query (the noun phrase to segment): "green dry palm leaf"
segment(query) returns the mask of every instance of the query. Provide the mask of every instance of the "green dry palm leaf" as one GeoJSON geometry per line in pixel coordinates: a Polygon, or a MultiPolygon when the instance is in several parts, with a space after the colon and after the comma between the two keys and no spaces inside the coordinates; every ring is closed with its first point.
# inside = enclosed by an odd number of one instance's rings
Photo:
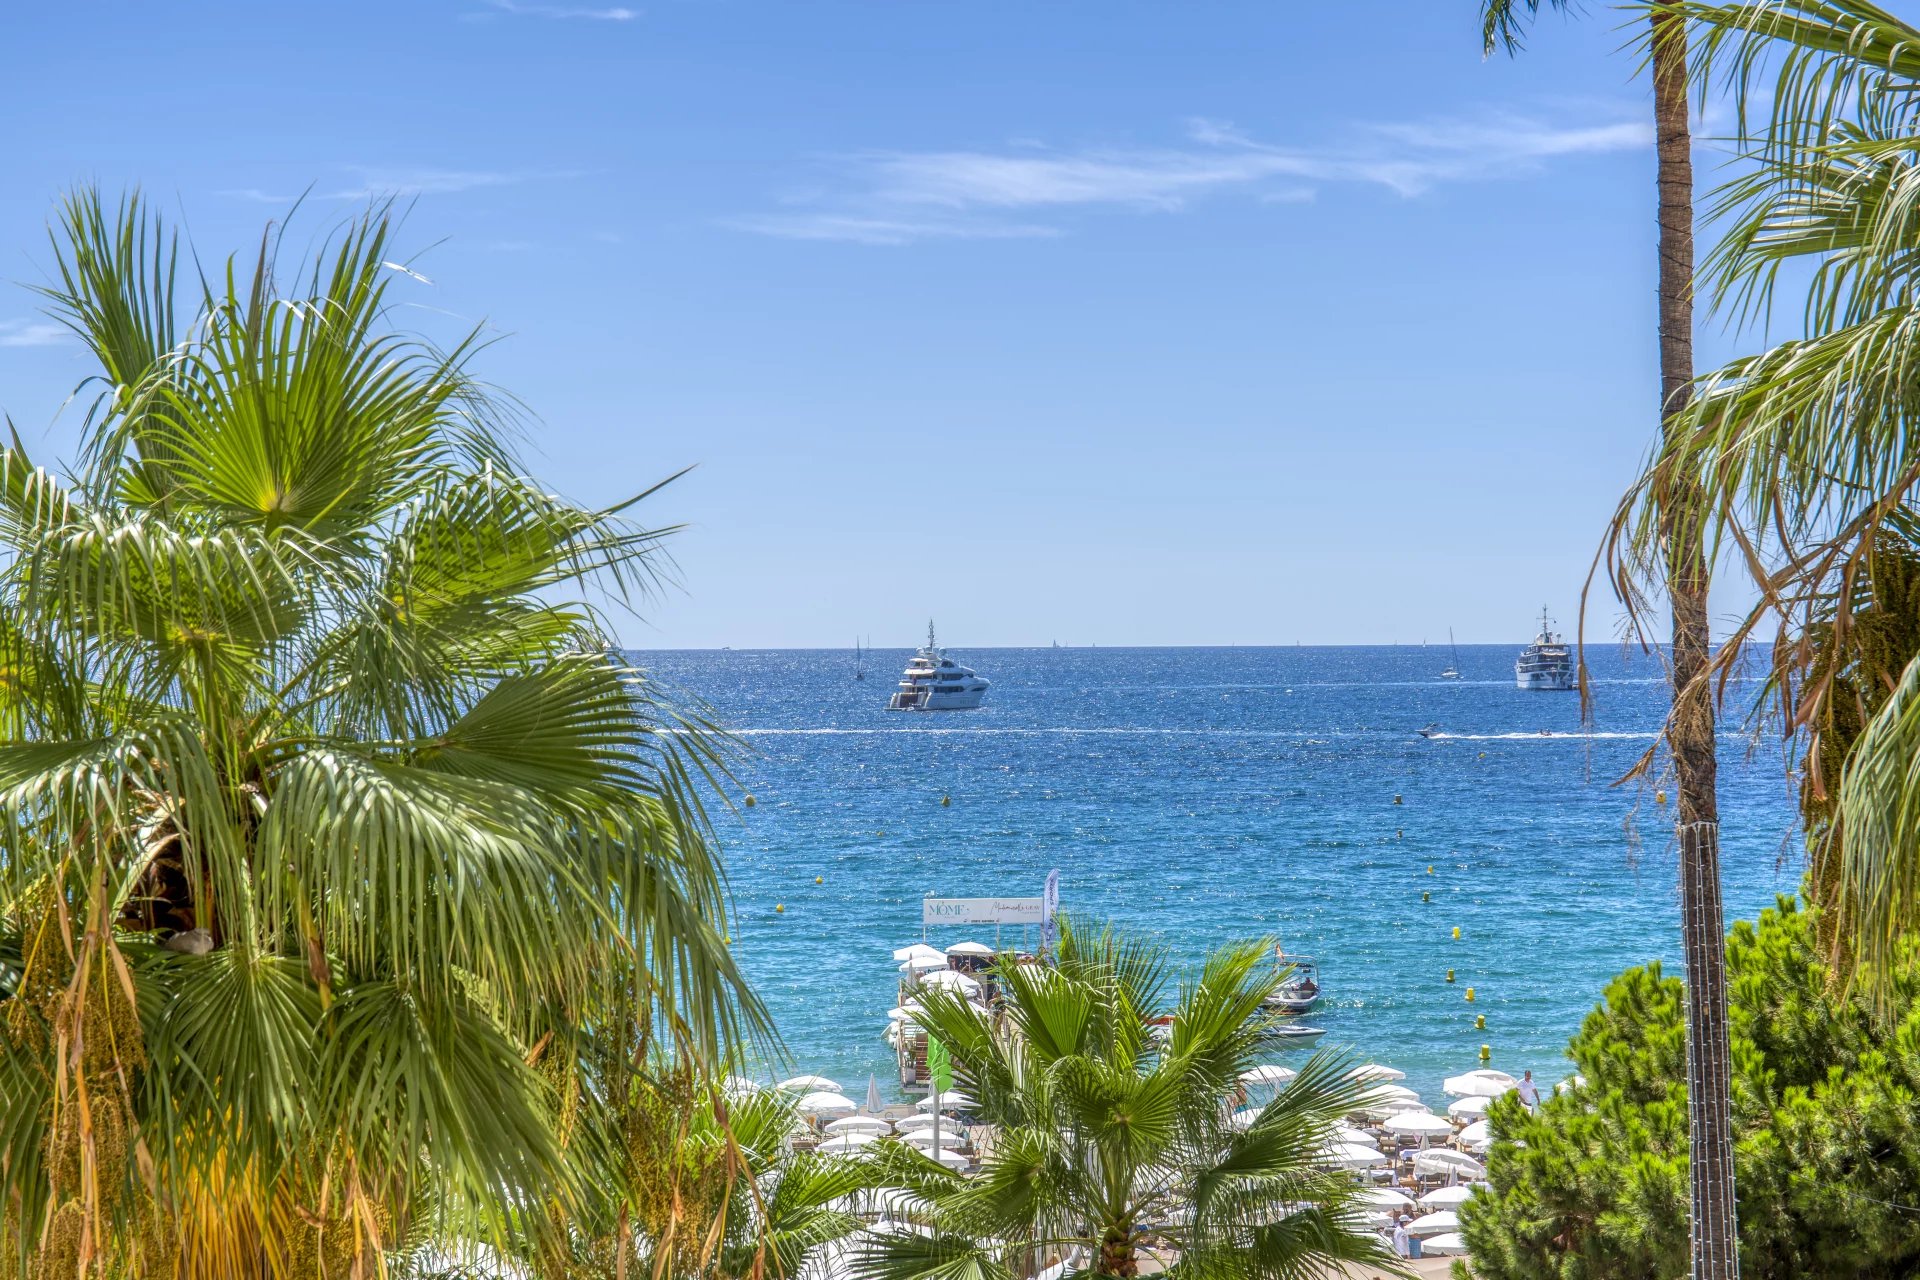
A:
{"type": "MultiPolygon", "coordinates": [[[[323,243],[309,265],[283,273],[272,233],[250,263],[204,274],[190,313],[171,235],[137,198],[113,210],[84,190],[63,206],[47,305],[88,344],[100,368],[76,477],[62,478],[3,448],[0,452],[0,831],[0,1205],[0,1254],[31,1274],[165,1278],[364,1273],[435,1238],[537,1266],[587,1229],[619,1164],[612,1114],[640,1045],[662,1045],[714,1069],[746,1039],[771,1035],[729,952],[726,880],[698,797],[724,775],[730,740],[611,654],[600,608],[637,599],[665,577],[660,530],[553,495],[521,470],[509,442],[512,417],[469,374],[473,336],[443,351],[393,329],[386,293],[395,251],[389,210],[378,205],[323,243]],[[90,1185],[75,1172],[98,1165],[114,1179],[90,1185]]],[[[831,1221],[797,1200],[791,1239],[816,1237],[831,1221]]]]}

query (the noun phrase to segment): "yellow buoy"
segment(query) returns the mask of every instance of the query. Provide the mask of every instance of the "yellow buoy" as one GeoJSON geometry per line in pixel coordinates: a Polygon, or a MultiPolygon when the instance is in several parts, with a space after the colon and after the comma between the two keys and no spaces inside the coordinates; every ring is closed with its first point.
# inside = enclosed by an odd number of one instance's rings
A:
{"type": "Polygon", "coordinates": [[[784,904],[776,904],[776,913],[784,913],[784,904]]]}
{"type": "Polygon", "coordinates": [[[1667,802],[1667,792],[1663,789],[1656,792],[1656,803],[1664,806],[1667,802]]]}
{"type": "Polygon", "coordinates": [[[1486,756],[1486,752],[1483,751],[1479,753],[1478,758],[1484,759],[1486,756]]]}
{"type": "Polygon", "coordinates": [[[1490,1061],[1491,1053],[1489,1045],[1483,1044],[1480,1049],[1480,1061],[1485,1062],[1490,1061]]]}
{"type": "Polygon", "coordinates": [[[1430,902],[1431,898],[1430,891],[1423,891],[1422,898],[1423,903],[1430,902]]]}
{"type": "Polygon", "coordinates": [[[1451,983],[1455,982],[1455,971],[1451,968],[1446,971],[1446,982],[1451,983]]]}
{"type": "Polygon", "coordinates": [[[816,885],[823,884],[824,880],[822,876],[816,875],[814,882],[816,885]]]}
{"type": "Polygon", "coordinates": [[[1461,936],[1461,931],[1459,926],[1454,926],[1452,929],[1452,938],[1455,940],[1459,940],[1461,936]]]}
{"type": "Polygon", "coordinates": [[[1472,987],[1467,987],[1465,995],[1466,1002],[1473,1002],[1475,999],[1475,989],[1472,987]]]}
{"type": "Polygon", "coordinates": [[[1434,866],[1430,864],[1427,870],[1427,874],[1431,876],[1435,874],[1434,866]]]}
{"type": "Polygon", "coordinates": [[[744,798],[744,803],[747,808],[755,807],[757,803],[755,796],[749,792],[744,798]]]}
{"type": "Polygon", "coordinates": [[[1485,1029],[1486,1023],[1486,1018],[1484,1014],[1476,1015],[1476,1029],[1485,1029]]]}
{"type": "Polygon", "coordinates": [[[950,795],[943,795],[941,802],[943,807],[950,807],[951,803],[951,799],[950,795]]]}

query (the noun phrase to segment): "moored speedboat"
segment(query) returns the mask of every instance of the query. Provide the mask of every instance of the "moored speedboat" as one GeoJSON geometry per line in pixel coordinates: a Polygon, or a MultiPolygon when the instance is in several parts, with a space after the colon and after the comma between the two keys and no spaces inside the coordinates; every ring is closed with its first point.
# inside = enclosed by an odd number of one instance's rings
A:
{"type": "Polygon", "coordinates": [[[1317,965],[1312,957],[1287,955],[1282,948],[1276,947],[1275,965],[1286,971],[1286,976],[1278,987],[1266,997],[1265,1004],[1269,1009],[1287,1013],[1302,1013],[1308,1011],[1319,999],[1320,989],[1317,979],[1317,965]]]}
{"type": "Polygon", "coordinates": [[[899,711],[939,711],[976,709],[982,705],[990,682],[976,675],[972,669],[958,665],[937,646],[933,624],[930,620],[927,642],[909,662],[889,704],[889,709],[899,711]]]}

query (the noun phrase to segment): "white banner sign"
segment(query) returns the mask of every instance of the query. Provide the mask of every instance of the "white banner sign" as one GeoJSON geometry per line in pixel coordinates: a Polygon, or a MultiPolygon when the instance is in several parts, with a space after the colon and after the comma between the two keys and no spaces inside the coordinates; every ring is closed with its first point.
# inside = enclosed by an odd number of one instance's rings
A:
{"type": "Polygon", "coordinates": [[[1011,924],[1028,925],[1041,924],[1045,918],[1043,900],[1038,897],[1025,898],[999,898],[923,899],[923,925],[1011,924]]]}

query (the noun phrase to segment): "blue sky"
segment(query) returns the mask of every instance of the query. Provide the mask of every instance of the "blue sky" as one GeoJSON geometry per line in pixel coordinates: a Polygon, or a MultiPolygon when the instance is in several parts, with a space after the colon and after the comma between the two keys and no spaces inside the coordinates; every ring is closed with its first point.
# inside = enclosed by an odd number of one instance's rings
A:
{"type": "MultiPolygon", "coordinates": [[[[1567,623],[1606,518],[1654,431],[1653,192],[1645,90],[1612,10],[1543,20],[1521,59],[1481,61],[1473,1],[910,3],[649,0],[629,6],[515,0],[408,0],[403,4],[30,6],[11,11],[0,51],[10,141],[0,168],[0,277],[42,280],[51,202],[76,180],[141,186],[185,223],[203,257],[244,249],[305,190],[294,246],[382,191],[414,199],[404,237],[431,283],[406,281],[404,322],[438,335],[482,319],[503,336],[479,367],[538,414],[533,464],[553,486],[583,501],[613,502],[690,463],[698,469],[647,505],[652,519],[690,525],[675,543],[681,585],[622,626],[636,647],[909,645],[933,613],[953,645],[1311,643],[1523,640],[1543,600],[1567,623]]],[[[86,366],[39,320],[24,289],[0,291],[0,405],[42,458],[66,454],[77,415],[60,407],[86,366]]],[[[1703,323],[1703,362],[1733,348],[1703,323]]]]}

